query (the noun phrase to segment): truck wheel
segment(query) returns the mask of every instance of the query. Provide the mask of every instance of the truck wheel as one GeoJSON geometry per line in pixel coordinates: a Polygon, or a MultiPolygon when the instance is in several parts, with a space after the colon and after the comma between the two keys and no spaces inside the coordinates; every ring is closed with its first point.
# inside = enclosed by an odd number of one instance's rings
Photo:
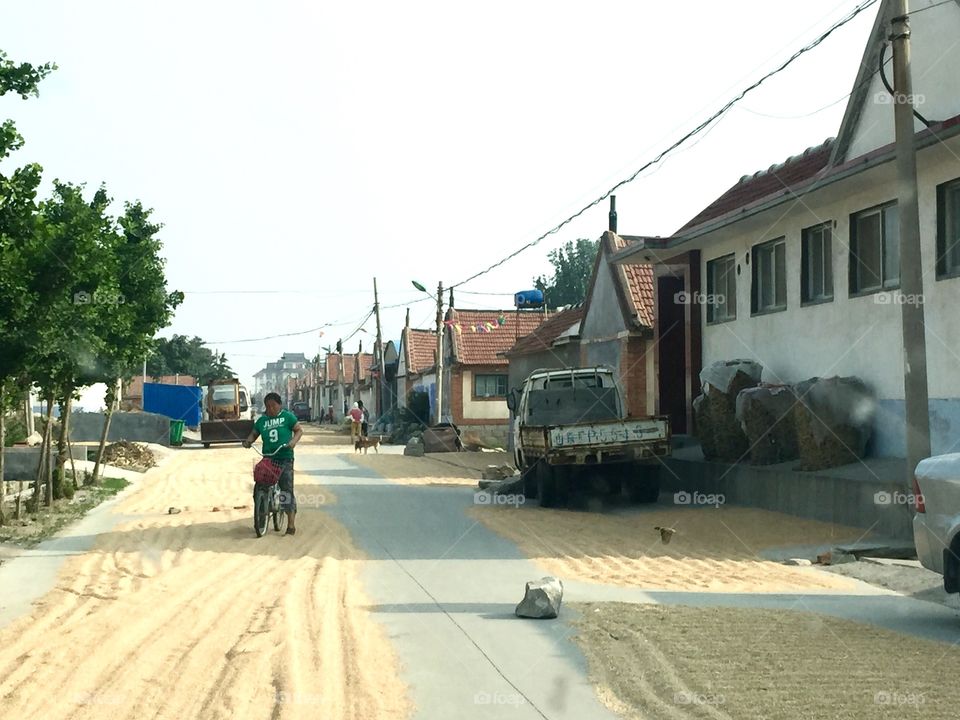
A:
{"type": "Polygon", "coordinates": [[[554,507],[557,503],[557,485],[555,473],[546,461],[538,461],[536,465],[537,495],[541,507],[547,508],[554,507]]]}
{"type": "Polygon", "coordinates": [[[622,485],[629,502],[647,504],[657,502],[660,490],[659,466],[642,464],[634,465],[630,478],[623,478],[622,485]]]}
{"type": "Polygon", "coordinates": [[[567,466],[552,466],[552,470],[556,504],[561,507],[567,507],[570,499],[572,480],[572,468],[567,466]]]}
{"type": "Polygon", "coordinates": [[[522,470],[523,486],[524,495],[526,499],[536,499],[538,496],[538,483],[536,471],[536,467],[540,464],[540,460],[531,465],[527,464],[522,470]]]}
{"type": "Polygon", "coordinates": [[[206,449],[210,448],[211,443],[203,443],[203,447],[206,449]]]}

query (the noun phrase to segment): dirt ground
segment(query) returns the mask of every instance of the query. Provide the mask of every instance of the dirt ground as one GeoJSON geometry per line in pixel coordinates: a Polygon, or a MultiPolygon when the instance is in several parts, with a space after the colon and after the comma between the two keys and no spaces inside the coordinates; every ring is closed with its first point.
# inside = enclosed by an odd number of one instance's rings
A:
{"type": "MultiPolygon", "coordinates": [[[[345,530],[321,509],[331,496],[324,487],[297,483],[301,509],[296,536],[254,538],[251,525],[252,452],[232,447],[179,450],[169,463],[148,473],[120,502],[116,510],[134,518],[98,538],[94,550],[66,561],[54,589],[43,597],[31,614],[0,630],[0,718],[243,718],[247,717],[383,719],[406,718],[411,709],[389,640],[364,608],[370,604],[359,588],[358,567],[363,558],[345,530]]],[[[308,442],[297,453],[317,452],[308,442]]]]}
{"type": "Polygon", "coordinates": [[[634,512],[607,513],[583,512],[502,505],[479,505],[470,511],[475,518],[518,545],[552,575],[591,582],[666,590],[696,590],[718,592],[777,592],[816,589],[850,589],[856,585],[847,578],[806,567],[792,567],[762,559],[758,553],[765,548],[859,540],[862,531],[758,509],[728,506],[714,507],[646,506],[634,512]],[[657,526],[676,530],[668,544],[662,542],[657,526]]]}
{"type": "Polygon", "coordinates": [[[400,454],[373,453],[349,455],[350,460],[398,483],[414,485],[462,485],[475,486],[482,475],[482,470],[489,465],[513,464],[507,452],[488,452],[433,453],[422,457],[411,457],[400,454]]]}
{"type": "Polygon", "coordinates": [[[857,720],[864,718],[956,718],[960,700],[960,687],[944,680],[960,673],[960,649],[846,621],[803,612],[750,609],[673,607],[609,603],[572,605],[580,614],[576,639],[588,659],[590,675],[604,704],[628,720],[648,718],[719,718],[783,720],[802,718],[857,720]]]}

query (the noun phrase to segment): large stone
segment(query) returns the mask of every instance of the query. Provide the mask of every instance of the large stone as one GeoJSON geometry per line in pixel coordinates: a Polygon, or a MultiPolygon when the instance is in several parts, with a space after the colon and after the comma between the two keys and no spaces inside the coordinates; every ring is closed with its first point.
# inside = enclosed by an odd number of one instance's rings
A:
{"type": "Polygon", "coordinates": [[[559,613],[562,601],[563,591],[562,581],[553,577],[545,577],[539,580],[527,582],[524,597],[517,606],[515,612],[518,617],[533,618],[556,618],[559,613]]]}
{"type": "Polygon", "coordinates": [[[741,461],[748,453],[749,443],[736,418],[736,399],[741,390],[759,385],[762,369],[758,363],[750,360],[717,361],[702,370],[700,376],[704,399],[695,404],[696,422],[696,432],[707,459],[715,458],[733,462],[741,461]]]}
{"type": "Polygon", "coordinates": [[[867,443],[870,437],[875,409],[875,401],[865,384],[856,377],[833,377],[829,378],[814,378],[795,385],[797,400],[794,411],[802,470],[814,470],[838,466],[854,462],[864,457],[867,443]]]}
{"type": "Polygon", "coordinates": [[[414,437],[409,440],[404,450],[404,456],[423,457],[425,452],[424,447],[419,438],[414,437]]]}
{"type": "Polygon", "coordinates": [[[798,452],[794,413],[796,398],[792,388],[786,385],[763,385],[741,390],[736,399],[736,418],[748,441],[751,461],[758,465],[778,463],[797,459],[798,452]]]}
{"type": "Polygon", "coordinates": [[[462,447],[459,435],[454,427],[449,425],[441,425],[428,428],[423,431],[423,444],[425,452],[431,453],[448,452],[458,452],[462,447]]]}

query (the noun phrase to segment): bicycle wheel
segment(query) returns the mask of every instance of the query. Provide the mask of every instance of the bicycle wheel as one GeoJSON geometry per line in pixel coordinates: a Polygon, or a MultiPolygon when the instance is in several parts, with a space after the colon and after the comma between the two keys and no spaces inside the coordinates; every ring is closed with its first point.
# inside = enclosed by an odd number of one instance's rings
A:
{"type": "Polygon", "coordinates": [[[273,524],[275,531],[283,533],[286,531],[287,521],[287,513],[280,509],[280,492],[274,492],[272,496],[273,504],[271,509],[273,524]]]}
{"type": "Polygon", "coordinates": [[[270,509],[269,504],[270,503],[269,492],[258,489],[255,494],[254,503],[254,528],[257,537],[261,537],[266,533],[269,514],[270,509]]]}

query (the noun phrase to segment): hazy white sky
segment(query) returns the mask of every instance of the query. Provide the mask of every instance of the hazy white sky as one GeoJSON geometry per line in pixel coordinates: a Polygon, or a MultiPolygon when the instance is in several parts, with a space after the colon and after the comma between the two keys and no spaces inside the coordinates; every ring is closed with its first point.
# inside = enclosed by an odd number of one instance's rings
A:
{"type": "MultiPolygon", "coordinates": [[[[422,297],[409,282],[455,284],[544,232],[640,166],[755,80],[856,7],[856,0],[767,0],[664,2],[382,2],[232,1],[35,0],[3,4],[0,45],[14,60],[57,62],[60,68],[43,83],[39,100],[0,100],[0,118],[13,117],[28,141],[14,162],[40,161],[47,179],[106,184],[116,200],[141,199],[162,223],[169,284],[188,294],[166,334],[183,333],[214,341],[244,379],[286,350],[309,354],[349,333],[373,304],[372,277],[379,280],[383,313],[385,339],[399,338],[406,303],[422,297]],[[254,343],[222,342],[300,331],[334,322],[325,332],[254,343]],[[280,290],[272,295],[228,291],[280,290]]],[[[702,139],[617,193],[620,232],[668,235],[739,179],[836,134],[878,3],[746,99],[702,139]]],[[[496,295],[457,294],[458,307],[510,307],[511,295],[547,269],[546,251],[578,237],[597,238],[607,225],[605,202],[535,248],[462,289],[496,295]]],[[[430,327],[434,311],[429,300],[410,305],[413,324],[430,327]]],[[[373,320],[345,348],[372,347],[373,320]]]]}

